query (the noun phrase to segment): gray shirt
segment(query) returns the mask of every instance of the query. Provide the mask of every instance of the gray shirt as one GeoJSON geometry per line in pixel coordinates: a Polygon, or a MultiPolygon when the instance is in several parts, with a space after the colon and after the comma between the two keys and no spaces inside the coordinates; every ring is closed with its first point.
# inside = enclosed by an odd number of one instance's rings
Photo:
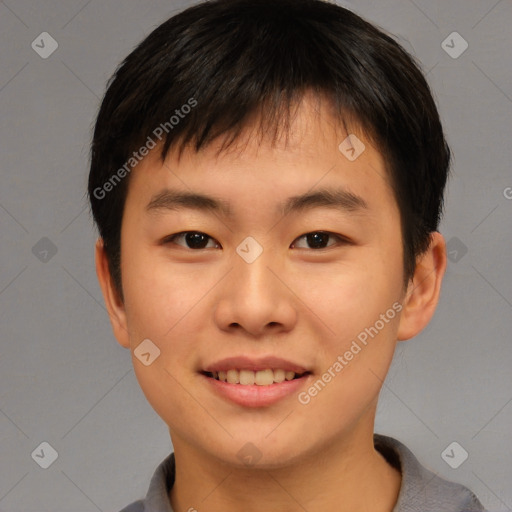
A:
{"type": "MultiPolygon", "coordinates": [[[[398,499],[392,512],[486,512],[475,495],[467,488],[459,484],[442,479],[421,465],[412,452],[404,445],[391,437],[375,434],[374,439],[375,448],[383,455],[390,464],[401,472],[402,481],[398,499]]],[[[121,512],[173,512],[168,496],[175,480],[175,464],[174,453],[171,453],[157,468],[153,476],[145,499],[139,500],[124,508],[121,512]]]]}

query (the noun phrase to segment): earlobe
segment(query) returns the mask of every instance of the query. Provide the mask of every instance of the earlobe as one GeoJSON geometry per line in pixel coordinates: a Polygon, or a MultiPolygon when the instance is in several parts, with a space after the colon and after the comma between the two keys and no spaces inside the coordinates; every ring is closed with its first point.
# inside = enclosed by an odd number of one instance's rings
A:
{"type": "Polygon", "coordinates": [[[126,321],[125,307],[115,287],[109,270],[108,259],[104,246],[103,240],[100,236],[96,242],[95,247],[95,253],[96,271],[98,279],[103,295],[105,303],[113,330],[115,336],[120,345],[126,348],[130,347],[128,332],[126,321]]]}
{"type": "Polygon", "coordinates": [[[446,246],[444,238],[439,232],[433,232],[431,236],[431,242],[428,250],[417,259],[414,275],[409,284],[403,303],[403,307],[397,337],[401,341],[412,338],[425,328],[433,316],[439,299],[442,280],[446,269],[446,246]]]}

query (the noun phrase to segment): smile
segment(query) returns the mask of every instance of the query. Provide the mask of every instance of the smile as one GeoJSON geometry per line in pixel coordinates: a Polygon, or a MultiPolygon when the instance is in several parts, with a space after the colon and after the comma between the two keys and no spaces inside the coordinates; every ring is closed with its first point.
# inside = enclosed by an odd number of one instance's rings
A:
{"type": "Polygon", "coordinates": [[[305,373],[299,374],[292,371],[286,371],[283,369],[266,369],[258,371],[232,369],[224,371],[205,372],[207,376],[220,381],[232,384],[249,385],[268,386],[277,383],[281,383],[285,381],[290,381],[301,377],[305,373]]]}
{"type": "Polygon", "coordinates": [[[211,392],[232,404],[251,408],[264,407],[272,405],[290,396],[294,396],[307,386],[312,374],[308,372],[300,374],[290,371],[268,369],[257,371],[232,369],[232,370],[213,372],[200,372],[200,376],[205,382],[211,392]]]}

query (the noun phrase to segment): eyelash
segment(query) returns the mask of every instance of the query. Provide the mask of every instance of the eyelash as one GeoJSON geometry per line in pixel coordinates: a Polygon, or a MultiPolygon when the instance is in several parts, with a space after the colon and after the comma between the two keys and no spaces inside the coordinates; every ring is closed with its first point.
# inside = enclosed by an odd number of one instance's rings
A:
{"type": "MultiPolygon", "coordinates": [[[[344,237],[327,231],[314,231],[303,234],[294,240],[298,240],[312,234],[318,234],[327,235],[332,238],[332,237],[338,239],[338,244],[334,244],[324,247],[317,249],[310,249],[316,251],[321,251],[333,247],[337,245],[346,245],[351,243],[351,241],[344,237]]],[[[211,237],[203,232],[195,231],[185,231],[166,237],[163,241],[164,244],[174,243],[177,238],[182,237],[188,234],[198,234],[203,235],[212,240],[216,240],[211,237]]],[[[206,248],[193,249],[195,248],[186,247],[184,248],[196,251],[202,250],[206,248]]],[[[298,249],[304,249],[303,247],[298,249]]]]}

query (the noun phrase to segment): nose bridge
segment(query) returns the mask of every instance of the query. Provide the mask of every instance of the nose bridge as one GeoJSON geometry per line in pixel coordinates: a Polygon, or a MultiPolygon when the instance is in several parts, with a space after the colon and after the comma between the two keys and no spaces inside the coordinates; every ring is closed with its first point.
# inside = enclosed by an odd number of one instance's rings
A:
{"type": "MultiPolygon", "coordinates": [[[[270,244],[260,243],[253,237],[248,237],[239,244],[236,250],[237,256],[235,259],[235,277],[239,294],[245,300],[256,303],[260,300],[265,300],[265,304],[269,306],[271,301],[279,292],[276,288],[276,278],[270,268],[279,266],[279,263],[273,250],[270,244]]],[[[258,307],[258,304],[253,304],[253,307],[258,307]]]]}
{"type": "Polygon", "coordinates": [[[233,261],[233,269],[230,275],[230,281],[222,296],[223,307],[218,309],[218,315],[217,319],[225,328],[233,324],[237,324],[253,334],[258,334],[270,325],[280,324],[288,329],[295,317],[295,313],[291,299],[291,295],[283,284],[276,276],[282,267],[277,256],[271,247],[266,248],[253,237],[247,237],[237,246],[233,261]]]}

